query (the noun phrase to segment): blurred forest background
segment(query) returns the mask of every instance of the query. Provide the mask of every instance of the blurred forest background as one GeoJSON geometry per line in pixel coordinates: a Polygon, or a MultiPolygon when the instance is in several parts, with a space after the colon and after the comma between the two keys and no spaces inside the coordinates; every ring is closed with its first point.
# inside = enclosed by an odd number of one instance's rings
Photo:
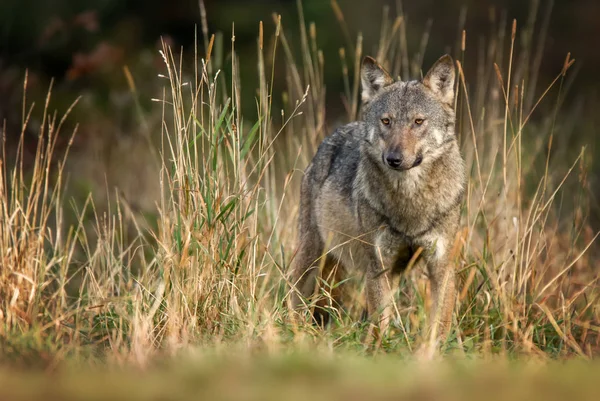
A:
{"type": "MultiPolygon", "coordinates": [[[[193,55],[195,29],[200,33],[201,12],[198,0],[0,0],[0,121],[5,121],[8,147],[14,149],[22,124],[23,82],[26,69],[28,73],[27,101],[42,105],[51,79],[54,79],[52,108],[64,112],[78,96],[83,96],[69,120],[72,125],[79,124],[70,170],[70,190],[91,189],[99,198],[117,186],[128,201],[142,211],[154,211],[158,192],[155,179],[143,180],[157,174],[138,174],[159,167],[150,163],[146,137],[160,136],[161,105],[150,100],[160,97],[165,84],[157,75],[165,70],[159,51],[162,39],[189,56],[193,55]],[[129,70],[135,84],[135,92],[128,82],[125,67],[129,70]],[[137,174],[122,174],[134,170],[137,174]]],[[[584,143],[591,147],[587,160],[593,172],[590,184],[592,195],[591,214],[596,227],[599,215],[597,198],[599,167],[593,156],[598,150],[597,130],[600,120],[598,93],[600,54],[596,49],[600,33],[600,2],[593,0],[522,1],[518,0],[431,0],[414,1],[380,0],[339,0],[349,31],[348,36],[337,22],[330,0],[304,0],[303,5],[305,21],[316,23],[319,44],[325,56],[325,81],[327,85],[327,123],[330,128],[339,123],[344,112],[340,94],[343,90],[339,49],[360,32],[364,33],[364,54],[373,54],[380,32],[383,6],[388,5],[393,16],[401,6],[407,18],[408,48],[417,51],[423,34],[429,25],[431,29],[423,65],[428,66],[444,52],[457,49],[460,38],[459,21],[464,20],[467,33],[467,54],[477,49],[480,39],[490,35],[491,20],[506,21],[508,32],[513,17],[522,26],[535,17],[534,46],[543,46],[544,51],[536,99],[560,71],[567,53],[577,60],[567,82],[561,111],[573,116],[572,129],[578,133],[559,145],[572,147],[575,154],[584,143]]],[[[257,41],[259,21],[264,21],[266,38],[271,38],[275,29],[272,13],[281,14],[283,27],[292,43],[298,40],[299,13],[296,0],[204,0],[209,33],[222,32],[223,48],[228,50],[234,21],[236,50],[240,57],[244,116],[256,116],[257,61],[257,41]]],[[[36,144],[36,117],[32,117],[30,143],[25,142],[25,152],[34,153],[36,144]]],[[[549,101],[540,104],[541,109],[551,113],[556,103],[549,101]]],[[[475,57],[467,57],[466,69],[475,69],[475,57]]],[[[281,77],[275,76],[276,87],[285,78],[280,68],[281,77]]],[[[227,54],[223,54],[223,68],[227,69],[227,54]]],[[[295,42],[291,49],[301,49],[295,42]]]]}

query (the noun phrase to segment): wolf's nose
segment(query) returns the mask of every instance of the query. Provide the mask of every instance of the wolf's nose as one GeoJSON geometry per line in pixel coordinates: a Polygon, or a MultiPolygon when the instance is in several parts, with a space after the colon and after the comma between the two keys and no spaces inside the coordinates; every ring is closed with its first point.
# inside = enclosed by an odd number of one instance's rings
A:
{"type": "Polygon", "coordinates": [[[386,155],[385,160],[389,167],[394,168],[394,169],[399,168],[402,162],[402,161],[401,157],[399,153],[391,152],[387,154],[386,155]]]}

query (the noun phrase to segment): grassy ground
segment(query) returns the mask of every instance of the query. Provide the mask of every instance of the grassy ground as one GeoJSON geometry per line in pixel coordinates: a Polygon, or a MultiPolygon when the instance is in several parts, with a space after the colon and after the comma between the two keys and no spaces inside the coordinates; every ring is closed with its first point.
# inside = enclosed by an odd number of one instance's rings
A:
{"type": "Polygon", "coordinates": [[[326,357],[292,355],[273,357],[213,357],[204,355],[193,355],[175,363],[167,363],[148,371],[114,368],[108,372],[105,368],[83,371],[70,368],[50,376],[37,373],[19,373],[3,371],[0,375],[0,384],[3,390],[0,399],[13,401],[37,399],[52,400],[184,400],[191,399],[231,400],[481,400],[527,399],[532,400],[597,400],[595,381],[600,371],[598,365],[572,361],[565,364],[552,363],[544,366],[534,362],[518,363],[503,361],[473,361],[451,362],[430,366],[407,362],[390,357],[368,359],[342,355],[326,357]]]}
{"type": "MultiPolygon", "coordinates": [[[[231,66],[217,72],[211,58],[226,51],[215,48],[212,35],[200,37],[196,57],[183,58],[164,46],[164,91],[155,99],[162,113],[161,123],[149,131],[160,132],[149,156],[160,192],[155,216],[144,215],[123,193],[108,191],[113,202],[101,208],[91,196],[73,205],[64,195],[66,156],[56,152],[56,140],[72,134],[61,132],[65,118],[53,111],[50,93],[44,107],[23,102],[23,126],[39,115],[39,144],[33,169],[22,168],[22,148],[15,164],[2,163],[0,182],[0,365],[70,372],[68,366],[132,366],[154,372],[143,378],[134,373],[81,373],[81,381],[51,382],[53,398],[76,397],[79,383],[90,383],[92,394],[127,398],[144,383],[138,398],[153,390],[167,398],[187,397],[204,382],[203,391],[228,394],[228,371],[249,394],[262,391],[262,384],[278,395],[297,385],[299,394],[311,394],[312,385],[327,387],[329,374],[350,398],[359,398],[386,383],[382,396],[428,388],[429,374],[404,387],[417,365],[401,363],[422,345],[429,297],[427,280],[420,268],[403,275],[392,326],[377,346],[362,343],[369,324],[362,321],[361,277],[350,281],[350,296],[356,300],[341,311],[332,306],[329,295],[332,288],[323,282],[310,306],[321,305],[333,315],[332,324],[323,330],[308,319],[293,319],[286,303],[289,297],[288,267],[294,255],[299,178],[320,140],[329,133],[325,111],[324,55],[319,51],[316,26],[302,26],[299,49],[294,52],[275,15],[275,29],[267,33],[260,24],[257,51],[259,86],[256,92],[257,119],[246,118],[239,106],[242,87],[238,71],[239,61],[232,41],[231,66]],[[199,349],[227,355],[233,348],[244,362],[167,362],[156,369],[156,362],[199,349]],[[274,87],[274,76],[285,76],[286,87],[274,87]],[[111,388],[93,383],[114,378],[111,388]],[[362,373],[362,381],[353,382],[351,375],[362,373]],[[318,357],[287,357],[291,353],[318,357]]],[[[520,38],[533,36],[533,26],[507,28],[500,23],[481,49],[468,51],[457,37],[457,128],[470,176],[455,260],[459,281],[455,320],[448,342],[441,345],[441,354],[456,357],[537,360],[592,358],[600,351],[600,323],[594,241],[597,235],[587,222],[589,203],[587,172],[591,162],[584,149],[568,150],[562,128],[571,122],[559,111],[573,60],[568,56],[550,87],[528,94],[537,75],[539,49],[515,45],[520,38]],[[474,72],[463,69],[469,57],[479,61],[474,72]],[[539,104],[555,104],[545,116],[538,112],[539,104]]],[[[383,20],[381,41],[370,52],[396,76],[418,78],[427,41],[425,35],[416,54],[408,50],[402,17],[383,20]]],[[[342,121],[354,120],[358,112],[358,65],[365,52],[360,35],[340,50],[346,114],[342,121]]],[[[555,365],[538,380],[568,389],[562,365],[555,365]]],[[[497,383],[513,383],[516,374],[509,368],[490,381],[508,395],[512,390],[497,383]]],[[[39,381],[42,390],[50,379],[6,372],[1,380],[39,381]]],[[[487,377],[472,379],[466,374],[464,385],[487,388],[487,377]]],[[[590,373],[575,363],[568,363],[583,381],[590,373]]],[[[466,372],[487,371],[494,363],[471,366],[466,372]]],[[[443,366],[449,376],[440,379],[453,383],[454,370],[443,366]]],[[[519,373],[517,382],[529,387],[524,378],[519,373]]],[[[135,96],[136,80],[128,75],[135,96]]],[[[144,169],[121,174],[143,175],[144,169]]],[[[459,399],[462,387],[452,384],[459,399]]]]}

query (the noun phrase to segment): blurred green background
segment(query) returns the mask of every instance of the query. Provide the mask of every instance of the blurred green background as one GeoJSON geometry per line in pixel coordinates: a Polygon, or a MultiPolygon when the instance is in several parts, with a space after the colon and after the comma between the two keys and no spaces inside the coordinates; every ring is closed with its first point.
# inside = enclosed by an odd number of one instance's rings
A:
{"type": "MultiPolygon", "coordinates": [[[[82,91],[93,89],[97,101],[110,108],[110,92],[126,87],[122,65],[134,66],[157,56],[161,37],[190,51],[193,45],[195,26],[200,23],[200,9],[198,0],[87,0],[1,0],[0,5],[0,69],[3,100],[0,104],[0,118],[11,118],[11,113],[5,102],[12,86],[20,86],[24,69],[29,69],[33,84],[55,77],[58,90],[82,91]]],[[[573,96],[595,93],[599,84],[595,73],[600,69],[600,52],[595,50],[600,33],[600,2],[593,0],[522,1],[518,0],[430,0],[416,1],[380,0],[339,0],[339,4],[345,16],[352,38],[360,31],[365,35],[366,53],[377,44],[383,6],[388,5],[393,16],[401,6],[407,16],[409,47],[416,50],[428,20],[432,19],[432,29],[423,65],[429,65],[443,52],[456,44],[460,15],[466,11],[467,49],[475,50],[481,37],[490,36],[490,13],[494,11],[498,20],[505,16],[508,23],[515,17],[521,27],[526,23],[532,8],[537,8],[537,31],[544,30],[542,21],[546,12],[551,9],[552,14],[545,38],[542,83],[549,82],[560,69],[568,51],[576,59],[578,69],[573,96]]],[[[259,21],[264,21],[267,35],[273,31],[272,13],[281,14],[284,27],[293,40],[299,21],[296,0],[205,0],[209,33],[221,32],[229,39],[235,21],[236,47],[242,61],[242,81],[248,87],[255,78],[256,41],[259,21]]],[[[305,21],[316,23],[319,43],[325,54],[329,101],[333,107],[341,89],[341,68],[337,50],[346,43],[328,0],[304,0],[305,21]]]]}
{"type": "MultiPolygon", "coordinates": [[[[107,164],[116,152],[106,148],[105,142],[118,142],[140,130],[139,103],[147,128],[154,129],[153,117],[160,118],[161,105],[150,100],[159,97],[164,84],[157,75],[164,72],[164,65],[158,52],[162,38],[176,49],[182,48],[192,56],[196,25],[200,33],[201,12],[198,0],[0,0],[0,121],[6,122],[9,146],[19,136],[22,117],[22,93],[24,70],[29,70],[28,100],[42,104],[51,78],[54,78],[53,106],[63,112],[78,95],[83,97],[71,120],[80,123],[76,146],[93,148],[107,164]],[[125,65],[131,70],[138,93],[138,103],[134,100],[123,70],[125,65]]],[[[562,109],[568,115],[573,111],[580,135],[573,137],[572,147],[589,144],[593,152],[598,148],[595,132],[599,122],[597,73],[600,69],[600,53],[596,50],[600,32],[600,2],[593,0],[522,1],[518,0],[428,0],[414,1],[382,0],[338,0],[353,41],[359,31],[364,34],[364,54],[373,54],[379,37],[383,7],[388,6],[393,17],[401,6],[407,18],[408,47],[416,51],[426,26],[431,21],[431,32],[423,65],[428,66],[444,52],[456,50],[460,35],[459,22],[464,17],[467,34],[466,68],[474,71],[476,63],[475,53],[482,40],[492,36],[490,20],[506,21],[508,33],[512,19],[516,18],[520,27],[526,24],[531,15],[535,15],[534,46],[543,46],[543,58],[536,98],[560,71],[567,53],[576,59],[562,109]],[[543,21],[549,11],[551,15],[547,27],[543,21]]],[[[299,13],[296,0],[204,0],[209,33],[222,32],[224,49],[229,49],[232,25],[235,21],[235,46],[240,58],[244,114],[251,118],[256,114],[257,62],[257,41],[259,21],[265,22],[265,41],[271,40],[275,29],[271,13],[281,14],[284,29],[294,48],[299,51],[298,38],[299,13]]],[[[337,124],[343,111],[340,95],[343,90],[339,49],[348,43],[328,0],[304,0],[303,6],[306,23],[315,22],[318,34],[318,43],[324,53],[328,124],[337,124]]],[[[591,176],[591,191],[596,193],[598,173],[591,176]]],[[[541,110],[552,111],[554,102],[541,103],[541,110]]],[[[598,215],[597,199],[593,198],[592,215],[598,215]]],[[[25,149],[35,149],[35,135],[31,134],[32,144],[25,149]]],[[[275,76],[276,84],[285,78],[275,76]]],[[[229,55],[224,54],[224,66],[229,55]]],[[[95,173],[102,175],[102,167],[95,173]]]]}

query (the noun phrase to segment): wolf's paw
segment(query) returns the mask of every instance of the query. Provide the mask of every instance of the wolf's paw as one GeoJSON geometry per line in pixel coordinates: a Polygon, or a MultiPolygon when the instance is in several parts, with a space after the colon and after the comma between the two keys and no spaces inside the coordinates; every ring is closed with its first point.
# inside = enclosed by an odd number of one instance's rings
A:
{"type": "Polygon", "coordinates": [[[415,351],[413,355],[416,361],[423,362],[429,362],[435,360],[440,356],[437,344],[434,342],[426,342],[418,347],[416,351],[415,351]]]}

